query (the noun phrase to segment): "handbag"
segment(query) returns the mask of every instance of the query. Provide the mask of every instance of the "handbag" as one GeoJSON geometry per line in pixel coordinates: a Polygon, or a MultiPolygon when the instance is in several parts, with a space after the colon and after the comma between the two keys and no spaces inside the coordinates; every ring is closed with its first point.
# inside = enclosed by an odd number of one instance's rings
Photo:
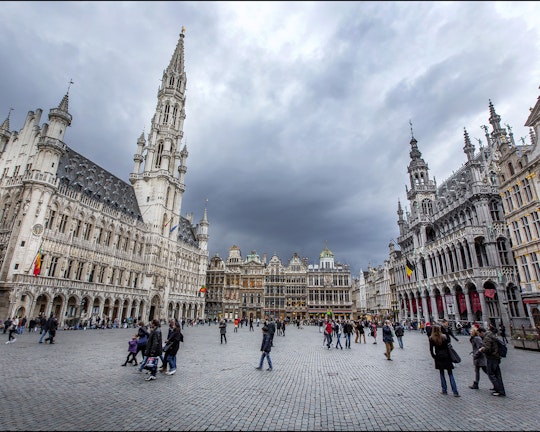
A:
{"type": "Polygon", "coordinates": [[[158,365],[158,357],[148,357],[146,362],[144,366],[144,369],[151,369],[149,370],[156,368],[158,365]]]}
{"type": "Polygon", "coordinates": [[[452,363],[456,363],[456,364],[461,362],[461,359],[459,355],[455,350],[451,344],[448,344],[448,348],[450,356],[452,363]]]}

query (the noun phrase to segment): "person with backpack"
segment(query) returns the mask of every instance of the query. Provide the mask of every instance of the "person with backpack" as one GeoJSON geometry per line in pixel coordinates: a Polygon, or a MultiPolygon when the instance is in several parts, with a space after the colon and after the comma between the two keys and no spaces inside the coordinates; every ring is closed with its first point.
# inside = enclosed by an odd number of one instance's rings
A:
{"type": "Polygon", "coordinates": [[[493,386],[493,390],[492,395],[504,397],[506,394],[500,368],[501,356],[499,352],[499,341],[497,329],[495,325],[491,323],[486,334],[483,339],[483,346],[478,350],[486,355],[488,376],[493,386]]]}

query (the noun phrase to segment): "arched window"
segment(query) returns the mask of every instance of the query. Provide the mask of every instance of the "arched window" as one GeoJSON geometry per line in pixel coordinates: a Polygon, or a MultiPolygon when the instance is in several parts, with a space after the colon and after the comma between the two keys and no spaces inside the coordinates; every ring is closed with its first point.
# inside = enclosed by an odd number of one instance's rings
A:
{"type": "Polygon", "coordinates": [[[163,153],[163,143],[161,140],[158,144],[158,145],[155,161],[155,167],[158,168],[162,165],[161,164],[163,153]]]}
{"type": "Polygon", "coordinates": [[[508,250],[506,242],[506,239],[502,238],[498,238],[500,239],[497,239],[497,247],[499,255],[501,265],[510,265],[509,259],[508,250]]]}
{"type": "Polygon", "coordinates": [[[508,163],[508,168],[511,176],[513,176],[515,173],[513,166],[511,162],[508,163]]]}
{"type": "Polygon", "coordinates": [[[427,215],[431,215],[433,214],[432,201],[428,199],[424,199],[422,202],[422,210],[423,214],[427,215]]]}
{"type": "Polygon", "coordinates": [[[491,216],[492,221],[501,221],[502,219],[501,210],[499,204],[499,202],[495,200],[491,200],[489,204],[491,216]]]}
{"type": "Polygon", "coordinates": [[[170,105],[167,103],[165,106],[164,111],[164,115],[163,124],[167,124],[169,120],[170,105]]]}

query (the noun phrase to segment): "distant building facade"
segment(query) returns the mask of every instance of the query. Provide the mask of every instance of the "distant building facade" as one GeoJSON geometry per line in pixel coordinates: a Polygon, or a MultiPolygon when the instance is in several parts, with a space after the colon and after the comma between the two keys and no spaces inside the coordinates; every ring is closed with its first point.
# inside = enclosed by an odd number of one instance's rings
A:
{"type": "Polygon", "coordinates": [[[194,226],[191,216],[181,217],[181,209],[188,152],[186,146],[181,147],[186,99],[186,77],[184,69],[184,30],[182,32],[170,63],[164,71],[148,140],[142,133],[137,143],[133,171],[126,183],[78,153],[64,142],[64,136],[73,119],[69,111],[69,90],[57,107],[50,110],[47,123],[40,125],[42,110],[30,111],[20,132],[10,130],[9,115],[0,128],[0,316],[33,316],[55,313],[61,325],[99,319],[110,322],[142,319],[195,318],[204,316],[204,296],[199,290],[205,283],[208,260],[208,222],[206,208],[199,224],[194,226]]]}
{"type": "Polygon", "coordinates": [[[349,266],[334,262],[334,254],[326,247],[320,254],[319,264],[309,264],[307,258],[300,258],[296,252],[285,266],[277,255],[272,256],[267,264],[265,255],[262,259],[254,250],[243,260],[239,246],[230,247],[228,259],[224,262],[217,254],[210,259],[207,274],[207,303],[206,308],[208,319],[233,319],[237,318],[306,320],[327,317],[329,312],[335,318],[352,318],[353,306],[351,291],[352,285],[349,266]]]}

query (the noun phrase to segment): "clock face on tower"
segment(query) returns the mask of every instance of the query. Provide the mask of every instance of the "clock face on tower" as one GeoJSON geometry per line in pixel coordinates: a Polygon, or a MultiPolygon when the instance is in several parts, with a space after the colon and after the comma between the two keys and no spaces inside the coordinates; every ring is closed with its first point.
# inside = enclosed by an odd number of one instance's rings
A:
{"type": "Polygon", "coordinates": [[[40,224],[35,224],[32,228],[32,233],[37,236],[38,235],[40,235],[43,231],[43,226],[40,224]]]}

